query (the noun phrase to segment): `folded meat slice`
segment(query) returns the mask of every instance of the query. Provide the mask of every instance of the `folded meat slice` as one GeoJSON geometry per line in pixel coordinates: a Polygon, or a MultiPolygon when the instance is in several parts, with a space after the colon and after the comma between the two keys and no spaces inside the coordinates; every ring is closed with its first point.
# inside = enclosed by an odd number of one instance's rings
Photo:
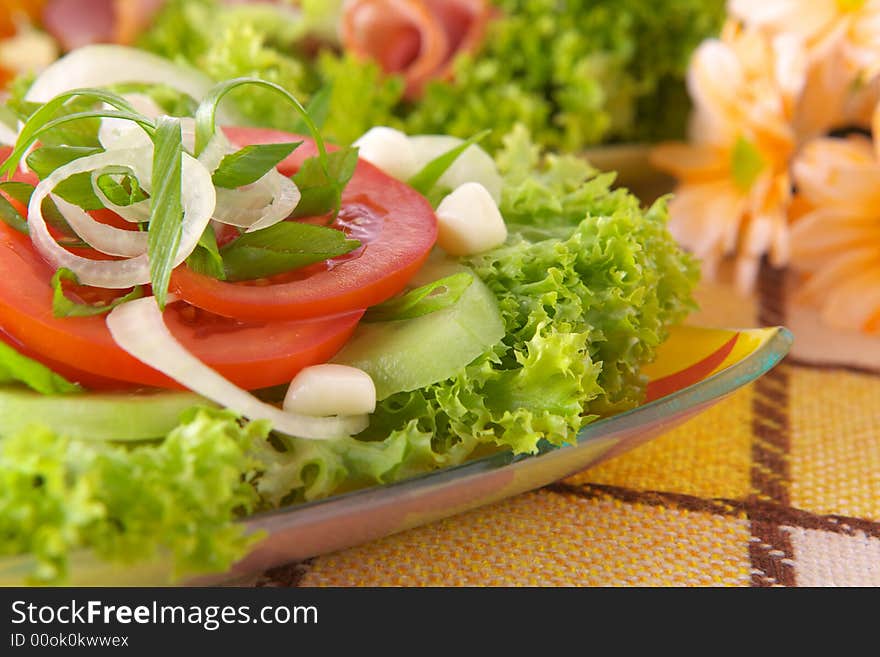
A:
{"type": "Polygon", "coordinates": [[[71,50],[88,44],[109,42],[130,44],[147,25],[163,4],[165,0],[48,0],[43,11],[42,22],[46,30],[56,38],[64,50],[71,50]]]}
{"type": "Polygon", "coordinates": [[[475,52],[481,44],[490,14],[490,7],[487,0],[353,0],[346,4],[342,17],[341,30],[342,41],[346,49],[358,56],[375,60],[385,72],[403,75],[406,85],[406,98],[413,99],[421,95],[425,84],[431,79],[447,77],[451,74],[453,61],[460,52],[475,52]]]}
{"type": "Polygon", "coordinates": [[[441,74],[446,75],[451,72],[451,67],[456,56],[462,53],[472,53],[477,51],[482,43],[488,22],[491,17],[492,8],[486,0],[423,0],[433,14],[439,21],[447,36],[448,51],[441,74]]]}

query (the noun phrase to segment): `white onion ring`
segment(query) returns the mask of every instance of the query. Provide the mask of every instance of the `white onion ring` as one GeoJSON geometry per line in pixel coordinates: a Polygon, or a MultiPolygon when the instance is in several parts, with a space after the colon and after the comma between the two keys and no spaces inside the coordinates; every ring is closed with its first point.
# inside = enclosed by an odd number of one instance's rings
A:
{"type": "MultiPolygon", "coordinates": [[[[101,119],[101,123],[98,135],[98,139],[105,150],[150,147],[152,143],[147,134],[137,125],[128,120],[106,117],[101,119]]],[[[147,95],[133,93],[124,96],[133,106],[137,112],[150,119],[154,119],[163,114],[163,110],[147,95]]],[[[111,110],[116,109],[104,103],[104,107],[111,110]]]]}
{"type": "Polygon", "coordinates": [[[182,66],[160,56],[130,47],[106,44],[84,46],[72,51],[49,66],[37,77],[25,96],[26,101],[44,103],[65,92],[80,88],[105,87],[117,84],[134,83],[165,85],[200,101],[205,97],[214,85],[210,78],[195,69],[182,66]]]}
{"type": "MultiPolygon", "coordinates": [[[[98,137],[99,141],[105,150],[119,150],[129,148],[137,148],[152,147],[151,141],[142,128],[128,120],[105,117],[101,121],[98,137]]],[[[152,100],[139,94],[124,95],[142,115],[154,120],[165,113],[152,100]]],[[[189,117],[180,117],[182,140],[185,149],[190,153],[194,152],[195,134],[195,120],[189,117]]]]}
{"type": "Polygon", "coordinates": [[[176,340],[167,327],[154,297],[148,297],[121,304],[107,316],[107,325],[116,343],[129,354],[195,392],[252,420],[269,420],[275,430],[293,436],[317,440],[337,438],[355,434],[365,429],[368,423],[368,415],[337,417],[312,417],[285,412],[258,399],[229,381],[199,360],[176,340]]]}
{"type": "MultiPolygon", "coordinates": [[[[79,207],[52,194],[51,197],[69,225],[80,238],[97,250],[108,255],[124,257],[135,257],[147,253],[147,232],[123,230],[97,221],[79,207]]],[[[124,162],[96,169],[92,173],[93,190],[105,206],[128,219],[131,215],[128,208],[123,208],[112,203],[96,183],[97,176],[110,172],[121,172],[135,175],[148,192],[151,185],[151,171],[143,166],[143,162],[152,159],[152,143],[148,141],[149,147],[126,152],[124,162]]],[[[149,200],[136,205],[146,204],[146,217],[138,221],[148,221],[150,213],[149,200]]]]}
{"type": "Polygon", "coordinates": [[[110,210],[130,223],[143,223],[149,221],[151,212],[150,199],[145,199],[127,206],[121,206],[113,203],[99,186],[98,181],[101,175],[117,173],[125,175],[134,175],[138,180],[140,187],[149,194],[151,190],[149,173],[145,177],[142,170],[140,174],[127,167],[109,167],[102,170],[96,170],[92,172],[91,179],[93,191],[106,209],[110,210]]]}
{"type": "Polygon", "coordinates": [[[50,196],[67,222],[77,235],[84,241],[97,250],[108,255],[124,257],[135,257],[147,253],[147,233],[142,231],[124,230],[96,221],[82,209],[54,195],[50,196]]]}
{"type": "MultiPolygon", "coordinates": [[[[217,188],[217,201],[214,218],[218,223],[244,228],[248,233],[265,228],[282,221],[292,214],[300,200],[301,195],[295,183],[289,178],[272,169],[252,184],[238,189],[217,188]]],[[[199,156],[199,161],[213,174],[220,165],[224,157],[237,151],[221,131],[217,131],[199,156]]]]}
{"type": "MultiPolygon", "coordinates": [[[[120,261],[97,261],[72,254],[57,243],[49,232],[41,208],[42,202],[59,183],[73,175],[107,167],[118,166],[120,162],[152,161],[152,152],[108,151],[75,160],[57,169],[38,184],[32,195],[28,210],[28,226],[33,244],[45,259],[57,268],[67,268],[75,274],[81,284],[112,289],[122,289],[150,283],[150,267],[146,253],[120,261]]],[[[192,156],[184,154],[182,164],[182,198],[184,213],[180,243],[173,265],[181,264],[196,247],[214,211],[216,196],[210,173],[192,156]]]]}
{"type": "Polygon", "coordinates": [[[260,230],[278,223],[290,216],[300,201],[301,195],[294,182],[273,169],[253,184],[239,190],[217,188],[217,207],[213,218],[219,222],[243,228],[248,232],[260,230]]]}

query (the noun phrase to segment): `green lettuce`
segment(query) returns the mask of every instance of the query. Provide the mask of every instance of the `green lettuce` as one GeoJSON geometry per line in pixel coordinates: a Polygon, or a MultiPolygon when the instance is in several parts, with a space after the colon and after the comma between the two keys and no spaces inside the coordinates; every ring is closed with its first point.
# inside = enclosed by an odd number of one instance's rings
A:
{"type": "Polygon", "coordinates": [[[669,329],[695,308],[691,294],[699,274],[695,261],[679,248],[666,230],[667,211],[664,200],[645,210],[627,190],[613,188],[613,175],[599,174],[579,158],[542,154],[521,125],[507,137],[497,159],[505,180],[501,210],[511,227],[511,236],[504,246],[466,261],[497,296],[506,328],[504,340],[451,378],[419,390],[396,394],[380,402],[367,431],[358,437],[335,441],[285,439],[286,453],[271,460],[258,482],[261,494],[276,504],[312,500],[355,487],[389,483],[438,468],[460,464],[474,455],[503,449],[518,453],[534,453],[542,441],[555,445],[569,444],[580,429],[594,419],[634,407],[642,401],[646,384],[640,367],[654,359],[656,347],[666,339],[669,329]]]}
{"type": "MultiPolygon", "coordinates": [[[[718,32],[724,16],[724,0],[596,0],[587,3],[556,0],[494,0],[498,14],[490,23],[482,49],[474,56],[461,56],[456,63],[454,79],[431,82],[419,102],[405,102],[401,78],[382,75],[376,65],[337,51],[332,26],[339,10],[339,0],[309,0],[299,20],[286,20],[258,5],[230,8],[215,0],[171,0],[140,44],[145,48],[198,67],[216,79],[252,74],[276,82],[305,100],[327,85],[334,89],[325,135],[346,145],[377,124],[398,127],[411,134],[449,134],[466,138],[489,127],[494,131],[485,145],[493,150],[501,146],[501,138],[517,124],[524,124],[541,144],[556,149],[577,150],[596,143],[623,140],[651,140],[683,136],[689,106],[683,77],[691,54],[701,40],[718,32]],[[315,36],[323,45],[320,56],[313,55],[315,36]]],[[[292,120],[271,95],[251,91],[238,97],[243,115],[259,124],[289,130],[292,120]]]]}
{"type": "Polygon", "coordinates": [[[0,340],[0,385],[22,384],[35,391],[44,394],[66,394],[82,392],[82,388],[78,385],[69,381],[42,364],[21,354],[11,346],[0,340]]]}
{"type": "Polygon", "coordinates": [[[30,580],[35,583],[55,583],[65,580],[72,553],[87,548],[104,560],[128,564],[170,554],[177,575],[224,570],[254,542],[233,519],[258,507],[259,495],[250,481],[258,462],[255,457],[267,437],[268,427],[259,421],[242,427],[234,413],[200,408],[191,412],[162,442],[131,446],[72,440],[40,428],[0,438],[0,555],[30,554],[34,562],[30,580]]]}
{"type": "Polygon", "coordinates": [[[646,387],[640,368],[651,360],[670,329],[694,308],[691,294],[697,278],[697,263],[677,246],[666,229],[667,210],[663,199],[646,210],[631,193],[613,186],[613,176],[599,173],[580,158],[548,154],[534,144],[526,128],[518,125],[504,140],[496,160],[504,179],[501,208],[511,233],[505,245],[463,260],[496,296],[505,327],[505,338],[451,377],[418,390],[396,394],[379,402],[368,429],[358,437],[319,441],[271,435],[263,422],[245,423],[228,411],[193,409],[163,441],[131,445],[78,441],[39,428],[0,438],[0,555],[31,555],[34,583],[58,583],[66,576],[72,553],[88,549],[107,561],[129,563],[170,554],[177,575],[222,570],[244,554],[254,540],[237,520],[255,511],[314,500],[366,486],[387,484],[501,450],[518,454],[535,453],[541,445],[566,445],[591,421],[640,404],[646,387]]]}
{"type": "MultiPolygon", "coordinates": [[[[241,77],[258,77],[281,86],[302,100],[306,99],[318,88],[318,80],[304,54],[296,49],[307,25],[298,21],[283,20],[273,7],[257,4],[223,8],[217,0],[170,0],[157,17],[152,28],[142,36],[139,46],[176,61],[194,66],[217,81],[241,77]]],[[[230,93],[239,112],[254,124],[290,131],[298,124],[298,118],[285,103],[279,103],[277,94],[265,89],[249,87],[230,93]]]]}
{"type": "Polygon", "coordinates": [[[552,0],[495,0],[502,17],[490,23],[482,52],[457,62],[454,81],[430,83],[423,100],[411,107],[405,119],[409,133],[447,133],[463,137],[487,126],[496,126],[494,146],[517,122],[526,125],[542,145],[571,151],[604,141],[667,138],[682,135],[689,109],[683,79],[691,53],[703,39],[719,31],[724,14],[724,0],[671,0],[660,4],[651,0],[597,0],[587,3],[552,0]]]}

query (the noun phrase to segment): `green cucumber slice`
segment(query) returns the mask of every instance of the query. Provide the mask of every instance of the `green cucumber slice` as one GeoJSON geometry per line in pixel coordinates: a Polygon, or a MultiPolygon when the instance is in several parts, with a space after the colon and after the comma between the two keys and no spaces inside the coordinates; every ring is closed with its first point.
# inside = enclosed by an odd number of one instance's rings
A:
{"type": "Polygon", "coordinates": [[[215,405],[201,396],[186,392],[128,393],[89,393],[62,395],[44,395],[25,389],[2,386],[0,390],[0,435],[9,435],[39,425],[74,439],[104,441],[136,441],[162,438],[180,423],[181,412],[196,405],[215,405]]]}
{"type": "MultiPolygon", "coordinates": [[[[331,362],[357,367],[370,374],[376,386],[377,399],[384,399],[398,392],[415,390],[449,378],[501,340],[506,333],[495,296],[474,273],[474,280],[454,305],[439,311],[413,319],[360,325],[352,338],[331,362]]],[[[459,272],[471,272],[468,268],[447,260],[429,261],[410,284],[417,287],[459,272]]]]}

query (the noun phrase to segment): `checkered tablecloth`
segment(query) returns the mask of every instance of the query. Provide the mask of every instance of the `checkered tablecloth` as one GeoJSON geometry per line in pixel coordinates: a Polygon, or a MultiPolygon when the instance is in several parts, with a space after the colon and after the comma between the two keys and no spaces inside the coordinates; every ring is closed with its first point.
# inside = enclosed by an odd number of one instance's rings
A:
{"type": "Polygon", "coordinates": [[[766,268],[755,296],[738,298],[726,282],[704,283],[699,293],[703,309],[691,322],[720,327],[795,324],[796,346],[788,360],[761,379],[672,432],[608,462],[554,485],[442,521],[351,549],[275,569],[260,576],[256,585],[308,586],[880,586],[880,368],[880,340],[828,332],[807,311],[788,304],[786,275],[766,268]]]}

